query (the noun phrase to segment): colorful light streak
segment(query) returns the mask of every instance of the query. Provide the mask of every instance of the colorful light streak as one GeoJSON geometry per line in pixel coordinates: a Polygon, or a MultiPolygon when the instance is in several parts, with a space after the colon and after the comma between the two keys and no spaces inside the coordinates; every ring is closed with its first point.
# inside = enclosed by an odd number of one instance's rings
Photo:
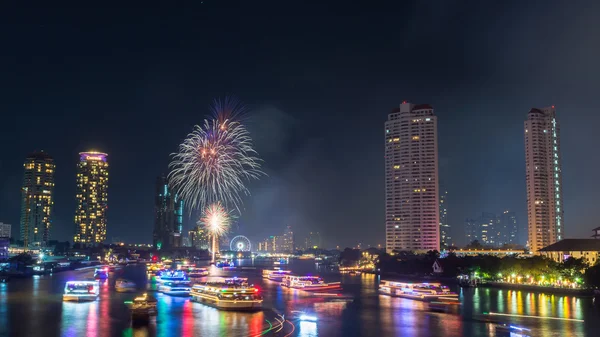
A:
{"type": "Polygon", "coordinates": [[[512,317],[533,318],[538,319],[559,320],[570,321],[579,322],[583,322],[585,321],[581,319],[565,318],[546,316],[521,315],[517,314],[507,314],[490,312],[488,313],[483,313],[492,316],[503,316],[512,317]]]}

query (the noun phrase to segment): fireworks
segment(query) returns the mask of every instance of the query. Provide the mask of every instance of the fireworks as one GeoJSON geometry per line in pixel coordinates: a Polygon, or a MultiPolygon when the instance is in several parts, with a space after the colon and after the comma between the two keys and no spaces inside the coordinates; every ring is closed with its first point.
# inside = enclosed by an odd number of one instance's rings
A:
{"type": "Polygon", "coordinates": [[[251,138],[245,126],[238,121],[244,112],[244,107],[237,101],[230,99],[223,101],[215,101],[212,107],[213,115],[211,119],[206,119],[202,125],[196,125],[194,129],[179,147],[179,152],[172,155],[173,159],[170,165],[171,169],[169,176],[170,183],[190,209],[204,209],[208,205],[217,202],[222,202],[224,206],[234,208],[239,210],[242,203],[242,197],[250,194],[245,183],[251,180],[257,179],[264,174],[261,170],[260,165],[261,161],[253,147],[251,138]]]}
{"type": "Polygon", "coordinates": [[[200,221],[211,234],[216,237],[219,237],[226,233],[230,225],[230,221],[231,219],[230,215],[220,203],[215,203],[208,206],[203,212],[202,217],[200,221]]]}

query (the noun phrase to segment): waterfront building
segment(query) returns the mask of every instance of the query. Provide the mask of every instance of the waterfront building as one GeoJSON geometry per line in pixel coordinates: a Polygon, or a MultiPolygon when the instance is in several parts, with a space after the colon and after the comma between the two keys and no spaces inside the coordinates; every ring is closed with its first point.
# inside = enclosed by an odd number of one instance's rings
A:
{"type": "Polygon", "coordinates": [[[294,234],[292,230],[291,226],[287,226],[282,238],[281,252],[284,253],[294,253],[295,249],[294,238],[294,234]]]}
{"type": "Polygon", "coordinates": [[[399,107],[395,109],[388,115],[388,119],[385,123],[385,189],[386,211],[386,252],[391,253],[398,251],[408,251],[423,252],[431,250],[440,250],[440,233],[438,179],[438,164],[437,119],[431,106],[426,104],[416,105],[404,101],[399,107]]]}
{"type": "Polygon", "coordinates": [[[7,223],[0,222],[0,238],[11,238],[11,227],[13,227],[9,224],[5,224],[7,223]]]}
{"type": "Polygon", "coordinates": [[[53,197],[55,165],[53,158],[43,151],[31,153],[26,159],[24,165],[24,176],[21,191],[20,237],[25,247],[36,246],[46,246],[50,238],[50,234],[52,223],[52,213],[54,202],[53,197]]]}
{"type": "Polygon", "coordinates": [[[439,212],[440,224],[440,242],[441,248],[445,248],[452,245],[452,239],[450,233],[450,225],[448,224],[447,209],[447,198],[448,192],[444,191],[440,196],[439,212]]]}
{"type": "Polygon", "coordinates": [[[515,213],[508,210],[505,210],[498,218],[496,231],[497,235],[496,241],[498,246],[501,246],[507,244],[519,244],[518,233],[518,222],[517,217],[515,213]]]}
{"type": "Polygon", "coordinates": [[[79,161],[77,165],[77,176],[76,195],[77,203],[75,215],[75,228],[74,243],[78,243],[84,245],[93,245],[102,244],[106,239],[107,220],[108,176],[108,169],[107,154],[93,151],[79,153],[79,161]]]}
{"type": "Polygon", "coordinates": [[[470,249],[458,249],[450,251],[457,256],[468,256],[491,255],[500,257],[509,256],[515,256],[528,257],[533,255],[526,253],[524,249],[514,249],[492,248],[474,248],[470,249]]]}
{"type": "Polygon", "coordinates": [[[466,219],[465,222],[466,238],[469,243],[476,240],[483,245],[493,247],[500,247],[504,245],[518,245],[517,232],[518,221],[514,212],[505,211],[499,215],[487,212],[482,212],[480,216],[474,219],[466,219]]]}
{"type": "Polygon", "coordinates": [[[305,249],[317,249],[322,248],[320,232],[310,232],[308,236],[306,237],[305,242],[305,249]]]}
{"type": "Polygon", "coordinates": [[[583,259],[588,265],[593,266],[600,260],[600,240],[596,239],[564,239],[546,247],[539,249],[537,253],[543,256],[558,262],[562,262],[570,257],[581,259],[583,259]]]}
{"type": "Polygon", "coordinates": [[[189,231],[188,235],[190,239],[192,247],[198,249],[209,249],[210,244],[209,235],[208,231],[201,225],[197,225],[190,231],[189,231]]]}
{"type": "Polygon", "coordinates": [[[8,237],[1,237],[0,235],[0,261],[2,261],[6,260],[10,257],[9,252],[10,245],[10,241],[8,237]]]}
{"type": "Polygon", "coordinates": [[[560,148],[560,128],[556,118],[555,106],[539,109],[534,107],[529,111],[527,119],[524,124],[526,167],[527,200],[528,212],[528,242],[530,250],[535,253],[542,248],[561,240],[564,236],[564,205],[562,197],[562,180],[560,148]]]}
{"type": "Polygon", "coordinates": [[[283,253],[282,247],[284,243],[283,237],[281,236],[271,236],[263,240],[258,243],[258,251],[260,252],[271,253],[283,253]]]}
{"type": "Polygon", "coordinates": [[[159,249],[179,247],[182,245],[183,211],[184,203],[182,199],[175,193],[171,189],[166,175],[161,175],[156,179],[155,200],[155,223],[153,235],[153,243],[155,247],[159,249]]]}

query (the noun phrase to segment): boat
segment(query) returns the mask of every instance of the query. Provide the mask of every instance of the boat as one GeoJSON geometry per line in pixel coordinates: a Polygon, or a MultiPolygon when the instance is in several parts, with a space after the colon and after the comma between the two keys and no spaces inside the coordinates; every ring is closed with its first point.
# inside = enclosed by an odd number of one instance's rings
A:
{"type": "Polygon", "coordinates": [[[449,299],[458,301],[458,296],[456,293],[450,292],[449,288],[438,283],[409,283],[381,280],[379,287],[379,293],[385,295],[396,297],[400,297],[418,300],[425,300],[429,301],[432,300],[449,299]]]}
{"type": "Polygon", "coordinates": [[[180,281],[176,282],[166,282],[159,285],[157,291],[170,295],[177,296],[188,296],[191,290],[189,281],[180,281]]]}
{"type": "Polygon", "coordinates": [[[263,278],[266,278],[270,280],[275,281],[281,282],[285,276],[290,274],[292,272],[288,270],[274,269],[276,270],[263,270],[262,274],[263,278]]]}
{"type": "Polygon", "coordinates": [[[92,301],[96,300],[99,295],[99,281],[68,281],[65,285],[63,296],[63,301],[92,301]]]}
{"type": "Polygon", "coordinates": [[[193,267],[188,269],[188,276],[191,278],[195,278],[204,277],[209,275],[209,272],[207,268],[197,268],[193,267]]]}
{"type": "Polygon", "coordinates": [[[115,290],[118,292],[129,292],[136,291],[137,289],[137,285],[133,282],[128,280],[122,279],[118,279],[115,283],[115,290]]]}
{"type": "Polygon", "coordinates": [[[495,331],[497,336],[523,337],[529,337],[530,335],[530,329],[529,329],[511,324],[502,323],[500,324],[495,325],[495,331]]]}
{"type": "Polygon", "coordinates": [[[131,307],[132,315],[134,312],[140,314],[153,315],[157,315],[157,299],[145,293],[140,296],[136,297],[131,303],[131,307]]]}
{"type": "Polygon", "coordinates": [[[162,283],[169,282],[188,281],[188,278],[185,272],[181,270],[163,270],[156,278],[158,282],[162,283]]]}
{"type": "Polygon", "coordinates": [[[252,285],[248,285],[246,278],[235,278],[221,279],[217,281],[208,282],[201,284],[195,284],[191,291],[192,301],[201,303],[221,310],[244,311],[257,311],[262,309],[263,298],[259,293],[259,289],[252,285]]]}
{"type": "Polygon", "coordinates": [[[235,264],[230,260],[225,260],[223,261],[216,261],[218,262],[214,265],[218,268],[230,268],[235,266],[235,264]]]}
{"type": "Polygon", "coordinates": [[[97,279],[107,279],[108,277],[108,271],[109,271],[108,267],[103,267],[99,268],[96,268],[94,274],[94,278],[97,279]]]}
{"type": "Polygon", "coordinates": [[[339,282],[325,283],[321,277],[315,276],[300,276],[286,275],[281,282],[281,286],[290,288],[303,290],[308,291],[316,291],[337,289],[341,289],[341,283],[339,282]]]}

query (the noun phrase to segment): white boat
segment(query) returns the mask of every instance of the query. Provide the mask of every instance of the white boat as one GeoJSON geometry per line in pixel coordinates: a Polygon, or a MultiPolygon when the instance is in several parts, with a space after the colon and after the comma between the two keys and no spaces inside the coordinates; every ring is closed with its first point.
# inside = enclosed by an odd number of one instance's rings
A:
{"type": "Polygon", "coordinates": [[[169,295],[180,296],[188,296],[191,290],[189,281],[173,281],[161,283],[158,287],[158,291],[169,295]]]}
{"type": "Polygon", "coordinates": [[[96,279],[106,279],[109,277],[108,273],[110,268],[106,267],[95,268],[94,277],[96,279]]]}
{"type": "Polygon", "coordinates": [[[379,287],[379,292],[382,294],[395,297],[400,297],[418,300],[433,300],[437,299],[442,300],[458,300],[458,295],[450,291],[448,287],[443,286],[439,283],[409,283],[381,280],[379,287]]]}
{"type": "Polygon", "coordinates": [[[247,279],[243,278],[231,278],[227,279],[222,279],[202,284],[195,284],[191,291],[192,301],[198,302],[221,310],[244,311],[254,311],[261,310],[263,300],[258,288],[247,284],[247,279]]]}
{"type": "Polygon", "coordinates": [[[68,281],[65,285],[63,297],[63,301],[92,301],[96,300],[99,295],[99,281],[68,281]]]}
{"type": "Polygon", "coordinates": [[[281,286],[308,291],[315,291],[328,290],[341,289],[341,283],[337,282],[325,283],[321,277],[315,276],[300,276],[286,275],[281,282],[281,286]]]}
{"type": "Polygon", "coordinates": [[[276,269],[274,270],[263,270],[262,274],[264,279],[265,278],[266,278],[270,280],[275,281],[281,282],[285,276],[290,274],[292,272],[288,270],[284,270],[276,269]]]}
{"type": "Polygon", "coordinates": [[[185,272],[181,270],[177,270],[173,271],[169,270],[166,270],[161,272],[159,276],[155,277],[159,283],[172,282],[179,282],[188,281],[188,278],[185,272]]]}
{"type": "Polygon", "coordinates": [[[118,292],[132,292],[137,290],[137,287],[135,283],[131,281],[123,279],[118,279],[115,284],[115,290],[118,292]]]}
{"type": "Polygon", "coordinates": [[[188,277],[192,278],[196,278],[208,276],[209,274],[209,272],[207,268],[197,268],[193,267],[195,268],[189,268],[188,271],[188,277]]]}

